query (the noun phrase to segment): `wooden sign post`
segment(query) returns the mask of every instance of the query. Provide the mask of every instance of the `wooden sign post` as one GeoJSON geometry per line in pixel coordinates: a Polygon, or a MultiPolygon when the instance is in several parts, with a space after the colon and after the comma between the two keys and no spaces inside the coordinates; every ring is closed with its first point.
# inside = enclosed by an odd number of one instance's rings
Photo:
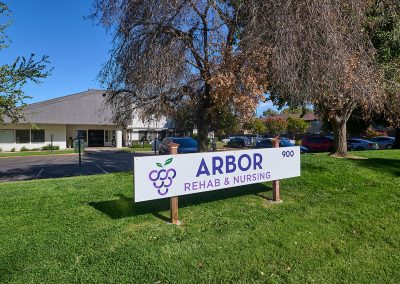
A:
{"type": "MultiPolygon", "coordinates": [[[[276,202],[281,202],[280,195],[280,181],[278,180],[274,180],[273,182],[272,180],[273,188],[273,201],[276,202]]],[[[273,140],[273,148],[279,148],[280,140],[278,137],[273,140]]]]}
{"type": "MultiPolygon", "coordinates": [[[[170,217],[171,223],[176,225],[180,225],[180,222],[178,218],[178,197],[176,196],[172,197],[170,197],[170,217]]],[[[174,143],[170,143],[169,145],[168,143],[169,153],[172,155],[176,155],[178,154],[177,149],[178,151],[179,144],[174,143]]]]}

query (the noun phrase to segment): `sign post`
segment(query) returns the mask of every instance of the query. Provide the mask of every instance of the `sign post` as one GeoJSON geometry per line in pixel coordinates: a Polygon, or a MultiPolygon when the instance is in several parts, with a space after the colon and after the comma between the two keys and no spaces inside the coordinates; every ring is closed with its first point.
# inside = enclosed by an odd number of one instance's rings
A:
{"type": "MultiPolygon", "coordinates": [[[[180,222],[178,218],[178,197],[176,196],[174,196],[170,198],[170,217],[171,223],[176,225],[180,225],[180,222]]],[[[168,143],[169,153],[172,155],[176,155],[178,154],[177,149],[178,151],[179,144],[174,143],[170,143],[169,145],[168,143]]]]}
{"type": "MultiPolygon", "coordinates": [[[[275,180],[271,183],[273,183],[273,201],[276,202],[281,202],[280,195],[280,182],[279,180],[275,180]]],[[[274,139],[273,143],[273,147],[275,148],[279,148],[280,140],[278,137],[274,139]]]]}

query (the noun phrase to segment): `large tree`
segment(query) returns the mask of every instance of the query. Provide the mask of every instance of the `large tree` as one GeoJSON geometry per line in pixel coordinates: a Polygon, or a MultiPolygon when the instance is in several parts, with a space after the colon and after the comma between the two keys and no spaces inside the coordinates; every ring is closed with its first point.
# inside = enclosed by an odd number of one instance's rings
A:
{"type": "Polygon", "coordinates": [[[258,40],[259,36],[250,36],[243,28],[242,21],[255,22],[257,16],[252,1],[230,0],[95,0],[93,18],[113,33],[114,37],[111,58],[100,73],[100,80],[107,88],[107,101],[116,108],[115,120],[123,124],[130,120],[134,114],[140,117],[169,115],[169,111],[176,108],[176,104],[189,104],[194,113],[198,135],[199,149],[203,151],[207,149],[206,140],[213,120],[219,117],[215,114],[222,109],[222,113],[232,114],[244,121],[251,119],[259,100],[263,97],[267,87],[266,77],[268,50],[262,46],[258,40]]]}
{"type": "Polygon", "coordinates": [[[379,108],[381,94],[379,73],[374,64],[374,50],[364,31],[366,12],[370,1],[360,0],[281,0],[279,1],[261,1],[260,18],[264,18],[261,30],[265,31],[265,43],[271,48],[270,75],[273,96],[283,100],[292,106],[310,103],[315,105],[314,111],[322,118],[329,120],[333,126],[335,137],[334,155],[347,156],[346,129],[346,123],[355,108],[360,106],[366,115],[370,110],[379,108]]]}
{"type": "Polygon", "coordinates": [[[390,125],[396,127],[396,139],[394,148],[400,148],[400,1],[386,0],[373,0],[373,4],[368,12],[368,21],[366,27],[367,31],[370,36],[372,42],[377,51],[376,59],[384,72],[384,86],[388,97],[385,101],[386,119],[390,125]]]}
{"type": "MultiPolygon", "coordinates": [[[[25,100],[31,97],[24,94],[22,87],[29,82],[40,83],[40,79],[45,78],[50,75],[50,70],[45,70],[48,63],[48,56],[43,56],[40,60],[36,61],[32,53],[29,58],[21,57],[16,58],[11,64],[7,64],[0,66],[0,124],[4,123],[6,117],[12,122],[18,122],[19,119],[23,118],[23,109],[25,105],[25,100]]],[[[9,24],[9,22],[0,23],[0,50],[8,47],[9,41],[5,31],[9,24]]],[[[0,19],[3,21],[9,17],[9,9],[4,3],[0,2],[0,19]]]]}

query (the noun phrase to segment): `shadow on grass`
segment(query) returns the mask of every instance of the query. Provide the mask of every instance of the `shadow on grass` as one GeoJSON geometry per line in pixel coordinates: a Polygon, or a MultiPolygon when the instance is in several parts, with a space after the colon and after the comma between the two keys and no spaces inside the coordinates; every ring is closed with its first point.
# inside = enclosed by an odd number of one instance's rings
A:
{"type": "MultiPolygon", "coordinates": [[[[158,218],[168,222],[170,220],[158,212],[170,210],[169,198],[138,203],[134,203],[133,199],[122,194],[117,194],[118,199],[113,200],[89,203],[90,206],[114,219],[122,218],[151,213],[158,218]]],[[[267,198],[259,194],[273,189],[265,184],[254,184],[250,185],[200,193],[189,195],[179,197],[179,207],[181,208],[194,205],[246,195],[253,194],[263,198],[267,198]]]]}
{"type": "Polygon", "coordinates": [[[393,159],[377,158],[370,158],[368,159],[356,160],[352,160],[352,162],[359,166],[369,168],[369,169],[384,172],[384,173],[392,175],[396,177],[400,177],[400,160],[393,159]]]}

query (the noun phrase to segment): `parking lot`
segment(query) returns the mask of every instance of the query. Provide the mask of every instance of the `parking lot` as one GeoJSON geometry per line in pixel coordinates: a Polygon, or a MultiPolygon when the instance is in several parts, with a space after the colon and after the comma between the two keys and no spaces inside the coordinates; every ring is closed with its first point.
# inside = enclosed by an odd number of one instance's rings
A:
{"type": "MultiPolygon", "coordinates": [[[[73,176],[79,176],[78,155],[74,154],[70,155],[60,155],[38,156],[14,157],[0,159],[0,182],[47,178],[55,178],[73,176]]],[[[132,171],[132,162],[134,155],[150,155],[153,153],[131,153],[119,151],[106,150],[100,151],[89,151],[82,155],[82,175],[103,174],[115,172],[128,171],[132,171]]]]}

